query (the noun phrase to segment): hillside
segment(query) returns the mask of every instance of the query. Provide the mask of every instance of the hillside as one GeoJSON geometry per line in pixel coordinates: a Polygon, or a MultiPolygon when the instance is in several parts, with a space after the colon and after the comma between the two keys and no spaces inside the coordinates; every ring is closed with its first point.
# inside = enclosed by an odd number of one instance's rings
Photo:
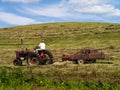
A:
{"type": "Polygon", "coordinates": [[[115,90],[119,90],[120,86],[120,24],[106,23],[99,23],[67,22],[59,23],[50,23],[34,25],[19,26],[7,28],[4,28],[0,29],[0,68],[1,66],[0,75],[0,86],[1,90],[4,88],[7,90],[7,89],[16,90],[57,90],[55,89],[62,90],[115,90]],[[19,67],[13,66],[12,61],[14,60],[15,56],[15,50],[19,50],[20,48],[20,39],[23,39],[24,43],[24,47],[32,50],[33,48],[39,44],[42,39],[44,39],[47,45],[46,48],[50,50],[53,54],[55,63],[56,62],[61,60],[61,58],[62,54],[67,53],[74,53],[78,51],[82,48],[86,48],[86,47],[98,49],[103,52],[108,56],[105,60],[98,60],[97,63],[80,65],[68,63],[64,63],[60,65],[43,65],[32,67],[26,65],[28,64],[24,63],[23,62],[23,66],[19,67]]]}
{"type": "MultiPolygon", "coordinates": [[[[107,49],[105,52],[111,55],[116,58],[120,58],[120,24],[101,23],[83,23],[71,22],[69,23],[56,23],[40,24],[36,25],[20,26],[15,27],[7,28],[0,29],[0,50],[1,48],[0,55],[0,60],[6,60],[6,59],[8,56],[10,60],[11,59],[14,57],[14,50],[19,49],[20,49],[20,39],[22,38],[24,41],[25,48],[32,49],[39,44],[39,42],[43,39],[44,39],[47,45],[47,49],[53,50],[55,52],[52,52],[56,55],[55,58],[59,57],[61,57],[61,54],[69,52],[72,53],[76,52],[76,50],[78,50],[81,48],[90,47],[99,49],[100,48],[106,48],[113,47],[114,49],[108,51],[107,49]],[[11,53],[11,55],[8,54],[11,53]]],[[[57,58],[59,59],[61,58],[57,58]]]]}

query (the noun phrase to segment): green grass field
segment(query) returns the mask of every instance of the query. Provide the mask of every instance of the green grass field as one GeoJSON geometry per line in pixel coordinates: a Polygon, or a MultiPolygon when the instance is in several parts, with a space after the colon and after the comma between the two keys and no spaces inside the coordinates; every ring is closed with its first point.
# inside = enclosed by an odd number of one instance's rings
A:
{"type": "Polygon", "coordinates": [[[120,86],[120,24],[104,23],[93,23],[71,22],[67,23],[63,22],[59,23],[55,23],[41,24],[36,25],[20,26],[8,28],[4,28],[0,29],[0,84],[0,90],[4,90],[2,89],[9,90],[57,90],[55,89],[62,90],[119,90],[120,86]],[[36,66],[32,67],[27,65],[25,61],[22,66],[13,66],[12,61],[14,60],[15,56],[15,50],[20,50],[20,39],[24,39],[24,47],[32,50],[33,48],[39,44],[42,39],[44,39],[46,43],[46,48],[50,50],[53,53],[55,62],[60,61],[61,61],[61,58],[62,54],[67,53],[74,53],[78,51],[82,48],[90,47],[91,48],[99,49],[106,54],[108,58],[104,60],[97,60],[97,62],[93,64],[83,64],[85,65],[69,64],[69,63],[58,65],[52,64],[54,65],[44,65],[36,66]]]}

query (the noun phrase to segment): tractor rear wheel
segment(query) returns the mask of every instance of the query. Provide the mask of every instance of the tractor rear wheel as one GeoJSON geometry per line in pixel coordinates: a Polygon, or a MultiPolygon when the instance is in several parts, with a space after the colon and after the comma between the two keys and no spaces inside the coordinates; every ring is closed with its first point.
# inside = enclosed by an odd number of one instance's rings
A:
{"type": "Polygon", "coordinates": [[[22,61],[20,59],[16,59],[13,61],[13,65],[17,66],[21,66],[22,65],[22,61]]]}
{"type": "Polygon", "coordinates": [[[40,63],[38,58],[33,56],[32,55],[29,59],[28,57],[27,64],[31,66],[39,65],[40,63]]]}
{"type": "Polygon", "coordinates": [[[53,62],[53,57],[52,53],[48,50],[43,50],[38,53],[41,55],[40,53],[42,52],[43,54],[44,55],[40,56],[40,64],[45,65],[54,63],[53,62]]]}
{"type": "Polygon", "coordinates": [[[84,64],[84,60],[80,59],[81,60],[77,60],[77,62],[79,65],[84,64]]]}

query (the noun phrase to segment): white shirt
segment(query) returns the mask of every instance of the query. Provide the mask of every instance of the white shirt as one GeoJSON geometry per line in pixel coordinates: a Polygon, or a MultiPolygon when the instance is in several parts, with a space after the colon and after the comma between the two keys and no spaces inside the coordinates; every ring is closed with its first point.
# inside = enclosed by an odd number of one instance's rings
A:
{"type": "Polygon", "coordinates": [[[40,49],[45,49],[45,45],[46,47],[45,42],[44,44],[43,42],[39,44],[40,49]]]}

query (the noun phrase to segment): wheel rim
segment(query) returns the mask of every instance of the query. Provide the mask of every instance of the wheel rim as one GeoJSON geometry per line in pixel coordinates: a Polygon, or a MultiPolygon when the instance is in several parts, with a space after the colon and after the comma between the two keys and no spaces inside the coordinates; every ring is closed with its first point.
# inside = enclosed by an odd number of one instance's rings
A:
{"type": "Polygon", "coordinates": [[[12,63],[16,66],[18,65],[18,61],[16,60],[12,63]]]}
{"type": "Polygon", "coordinates": [[[78,60],[78,64],[81,64],[79,65],[84,64],[84,60],[78,60]]]}
{"type": "Polygon", "coordinates": [[[15,66],[19,66],[22,65],[20,60],[17,59],[13,61],[13,63],[15,66]]]}
{"type": "Polygon", "coordinates": [[[43,54],[45,55],[41,57],[41,60],[43,64],[49,64],[50,63],[50,59],[49,55],[45,54],[43,54]]]}
{"type": "Polygon", "coordinates": [[[50,62],[50,58],[46,53],[45,58],[46,60],[45,64],[49,64],[50,62]]]}
{"type": "Polygon", "coordinates": [[[47,50],[44,50],[39,52],[40,58],[40,64],[44,65],[47,64],[52,64],[53,62],[53,56],[51,52],[47,50]]]}
{"type": "Polygon", "coordinates": [[[31,66],[33,64],[34,65],[38,65],[39,64],[39,60],[38,59],[34,57],[35,58],[31,58],[30,61],[31,66]]]}
{"type": "Polygon", "coordinates": [[[37,57],[32,57],[27,60],[27,64],[31,66],[39,65],[39,61],[37,57]]]}

